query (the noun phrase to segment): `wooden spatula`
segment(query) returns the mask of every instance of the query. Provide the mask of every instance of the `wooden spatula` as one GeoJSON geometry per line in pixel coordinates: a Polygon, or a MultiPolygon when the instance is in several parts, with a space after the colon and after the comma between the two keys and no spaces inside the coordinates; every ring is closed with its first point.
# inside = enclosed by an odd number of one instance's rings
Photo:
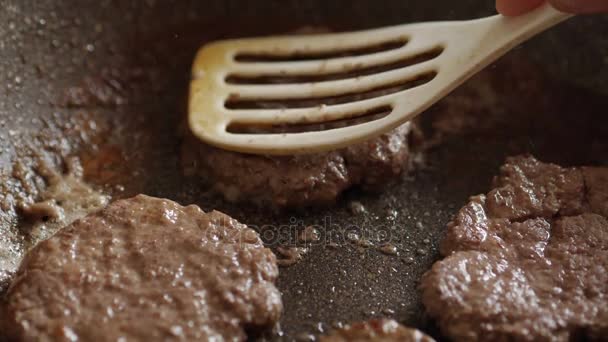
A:
{"type": "Polygon", "coordinates": [[[202,47],[194,60],[189,106],[189,125],[193,133],[205,142],[225,149],[248,153],[280,155],[330,150],[366,140],[392,129],[416,116],[480,70],[523,41],[570,17],[546,4],[527,14],[517,17],[495,16],[467,21],[417,23],[350,33],[271,37],[217,41],[202,47]],[[373,116],[371,120],[342,121],[383,112],[388,115],[373,116]],[[308,131],[287,128],[294,125],[306,127],[308,131]]]}

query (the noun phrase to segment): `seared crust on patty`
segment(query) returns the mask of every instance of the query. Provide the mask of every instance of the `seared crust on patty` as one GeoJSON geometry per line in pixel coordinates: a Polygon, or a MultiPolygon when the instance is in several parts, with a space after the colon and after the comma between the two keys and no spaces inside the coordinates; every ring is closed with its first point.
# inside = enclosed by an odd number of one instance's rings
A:
{"type": "Polygon", "coordinates": [[[5,330],[9,338],[21,341],[78,340],[88,341],[147,340],[175,340],[206,341],[211,339],[246,340],[245,329],[273,325],[279,318],[282,307],[280,293],[274,285],[278,272],[275,255],[264,247],[256,232],[218,211],[206,213],[196,206],[183,207],[172,201],[139,195],[133,198],[115,202],[102,211],[78,220],[31,250],[25,258],[7,295],[5,330]]]}
{"type": "Polygon", "coordinates": [[[608,333],[608,225],[606,203],[608,196],[608,168],[566,168],[540,162],[532,157],[516,157],[508,159],[495,181],[495,188],[487,194],[473,197],[448,226],[447,237],[442,241],[441,252],[446,258],[436,263],[423,278],[421,285],[424,304],[430,316],[438,320],[443,333],[454,340],[489,341],[567,341],[579,338],[600,339],[608,333]]]}
{"type": "Polygon", "coordinates": [[[351,187],[359,185],[366,189],[378,188],[395,179],[407,169],[410,151],[408,138],[411,130],[411,124],[407,123],[374,139],[342,149],[325,153],[289,156],[269,156],[251,155],[227,151],[204,144],[190,134],[186,136],[183,146],[183,157],[184,167],[189,174],[193,173],[199,175],[228,200],[234,202],[249,202],[280,207],[289,207],[306,206],[333,202],[344,191],[351,187]]]}

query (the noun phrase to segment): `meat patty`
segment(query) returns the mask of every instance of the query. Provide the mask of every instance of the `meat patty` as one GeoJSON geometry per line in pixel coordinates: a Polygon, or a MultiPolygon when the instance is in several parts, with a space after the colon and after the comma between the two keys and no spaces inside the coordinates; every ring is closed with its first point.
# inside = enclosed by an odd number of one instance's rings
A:
{"type": "Polygon", "coordinates": [[[248,201],[263,205],[286,207],[305,206],[332,202],[343,192],[350,187],[359,185],[368,190],[377,188],[396,178],[407,168],[409,153],[408,137],[412,126],[408,123],[369,141],[331,152],[305,155],[285,156],[269,156],[251,155],[227,151],[206,145],[191,135],[186,138],[183,147],[183,161],[188,173],[196,173],[212,184],[213,188],[225,197],[228,201],[237,202],[248,201]]]}
{"type": "MultiPolygon", "coordinates": [[[[324,153],[290,156],[271,156],[251,155],[226,151],[203,143],[188,131],[182,148],[182,161],[187,174],[198,174],[229,202],[252,202],[262,206],[269,205],[273,207],[296,207],[326,204],[334,201],[346,190],[354,186],[360,186],[365,190],[377,189],[396,179],[407,168],[410,154],[409,143],[412,124],[407,123],[374,139],[346,148],[324,153]]],[[[292,107],[307,108],[358,101],[390,94],[417,85],[418,80],[414,80],[408,85],[398,85],[390,88],[354,94],[346,94],[320,100],[316,99],[300,99],[283,102],[257,100],[254,104],[255,108],[274,109],[292,107]]],[[[378,113],[370,116],[326,123],[278,127],[271,129],[272,133],[300,132],[309,130],[330,129],[367,122],[371,119],[378,119],[387,113],[378,113]]],[[[294,76],[262,77],[256,80],[275,84],[311,82],[294,76]]],[[[330,33],[332,29],[322,26],[307,26],[288,33],[296,35],[330,33]]],[[[363,75],[354,71],[332,76],[324,77],[323,81],[352,77],[357,77],[363,75]]],[[[249,127],[243,133],[259,132],[256,128],[249,127]]]]}
{"type": "Polygon", "coordinates": [[[509,158],[494,182],[494,189],[487,194],[473,197],[448,226],[447,235],[441,246],[441,252],[446,258],[438,262],[424,276],[421,283],[423,302],[430,316],[436,318],[444,334],[455,340],[486,341],[567,341],[579,339],[596,340],[606,339],[608,332],[608,168],[592,167],[566,168],[541,162],[530,156],[509,158]]]}
{"type": "Polygon", "coordinates": [[[358,323],[333,331],[330,335],[320,337],[320,342],[434,342],[432,338],[417,330],[405,327],[393,320],[387,319],[377,319],[358,323]]]}
{"type": "Polygon", "coordinates": [[[280,294],[274,284],[278,274],[275,255],[264,247],[256,232],[226,215],[216,211],[206,213],[196,206],[183,207],[171,201],[140,195],[134,198],[115,202],[102,211],[76,221],[30,251],[24,260],[7,295],[5,331],[10,339],[29,341],[69,340],[102,341],[136,340],[140,341],[183,340],[193,341],[224,340],[246,340],[245,329],[273,325],[279,318],[282,307],[280,294]]]}

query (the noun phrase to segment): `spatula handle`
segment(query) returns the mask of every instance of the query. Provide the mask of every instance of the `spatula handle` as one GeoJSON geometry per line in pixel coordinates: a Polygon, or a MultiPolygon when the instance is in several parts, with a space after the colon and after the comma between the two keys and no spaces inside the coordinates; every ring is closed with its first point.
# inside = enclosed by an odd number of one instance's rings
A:
{"type": "Polygon", "coordinates": [[[514,18],[500,15],[464,22],[460,26],[448,33],[448,40],[457,41],[467,45],[468,53],[466,58],[451,58],[451,68],[450,72],[457,76],[447,75],[453,88],[502,56],[516,46],[543,31],[571,17],[571,14],[563,13],[552,7],[548,2],[528,13],[514,18]]]}
{"type": "Polygon", "coordinates": [[[492,18],[495,20],[493,32],[497,37],[502,37],[507,50],[525,41],[539,33],[573,16],[574,15],[558,11],[547,2],[534,10],[521,16],[513,17],[507,17],[500,14],[492,18]]]}
{"type": "Polygon", "coordinates": [[[510,17],[499,15],[479,20],[480,30],[485,31],[480,46],[481,49],[485,49],[487,54],[481,53],[489,60],[486,62],[491,62],[516,46],[549,28],[573,16],[574,15],[561,12],[554,8],[547,2],[529,13],[515,17],[510,17]]]}

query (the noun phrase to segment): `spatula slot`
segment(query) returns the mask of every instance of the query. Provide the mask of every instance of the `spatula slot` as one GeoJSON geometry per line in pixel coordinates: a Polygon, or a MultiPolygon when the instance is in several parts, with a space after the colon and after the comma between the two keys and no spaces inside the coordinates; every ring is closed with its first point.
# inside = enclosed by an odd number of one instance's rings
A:
{"type": "Polygon", "coordinates": [[[293,133],[299,133],[321,131],[325,131],[338,128],[352,126],[377,120],[387,116],[392,112],[392,107],[388,106],[382,106],[368,111],[356,113],[347,118],[319,123],[304,122],[295,124],[256,125],[234,122],[228,125],[227,132],[235,134],[270,134],[293,133]]]}
{"type": "Polygon", "coordinates": [[[334,105],[366,100],[392,94],[417,87],[427,83],[434,79],[437,74],[436,70],[435,71],[419,74],[412,78],[401,81],[397,83],[389,84],[363,92],[347,93],[337,96],[322,97],[302,99],[292,99],[280,98],[269,100],[249,100],[239,99],[237,94],[235,94],[225,102],[225,107],[229,109],[275,109],[298,108],[312,108],[325,105],[334,105]]]}
{"type": "Polygon", "coordinates": [[[427,51],[425,51],[415,55],[406,57],[387,64],[363,67],[353,69],[346,72],[342,72],[326,74],[318,73],[319,74],[281,76],[281,75],[264,76],[264,75],[252,77],[235,74],[230,75],[226,78],[226,82],[232,84],[293,84],[313,82],[318,82],[344,79],[375,74],[379,73],[403,68],[420,63],[431,60],[439,56],[443,52],[444,48],[439,46],[427,51]]]}
{"type": "Polygon", "coordinates": [[[304,61],[328,59],[350,56],[359,56],[398,49],[404,47],[408,42],[408,38],[403,37],[392,40],[369,45],[340,48],[332,47],[331,50],[318,50],[311,46],[304,45],[300,48],[295,50],[284,50],[278,49],[271,51],[249,53],[249,52],[238,53],[235,57],[235,61],[245,63],[268,62],[281,62],[304,61]]]}

